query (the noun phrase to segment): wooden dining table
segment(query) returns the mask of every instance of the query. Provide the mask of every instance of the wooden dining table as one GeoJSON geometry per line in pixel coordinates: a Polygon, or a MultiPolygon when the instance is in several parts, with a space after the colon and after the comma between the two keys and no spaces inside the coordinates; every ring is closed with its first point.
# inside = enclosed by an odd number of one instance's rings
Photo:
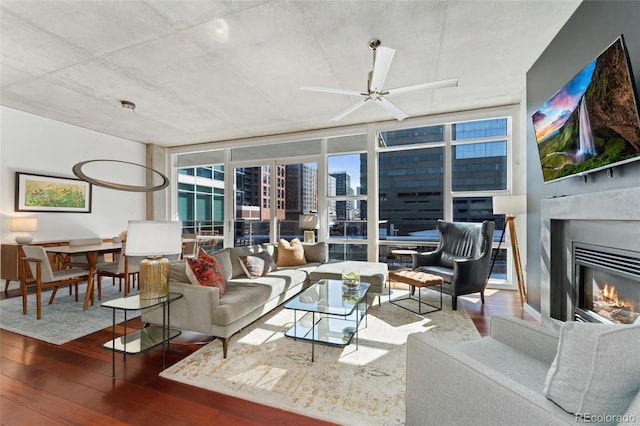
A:
{"type": "Polygon", "coordinates": [[[90,299],[93,305],[93,291],[95,276],[97,262],[100,254],[115,253],[121,252],[122,244],[109,242],[110,243],[70,246],[58,246],[44,247],[48,253],[54,253],[57,255],[78,255],[85,254],[86,256],[89,267],[89,276],[83,309],[87,311],[90,299]]]}

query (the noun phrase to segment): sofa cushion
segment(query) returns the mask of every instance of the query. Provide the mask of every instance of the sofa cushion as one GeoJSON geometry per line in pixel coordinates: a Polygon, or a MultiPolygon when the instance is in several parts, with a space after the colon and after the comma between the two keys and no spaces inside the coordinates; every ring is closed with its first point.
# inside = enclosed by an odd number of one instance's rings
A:
{"type": "Polygon", "coordinates": [[[254,255],[240,256],[238,258],[243,269],[248,278],[257,278],[277,269],[277,266],[270,254],[266,251],[264,251],[254,255]]]}
{"type": "Polygon", "coordinates": [[[546,378],[544,395],[568,412],[577,414],[592,413],[605,413],[611,415],[622,415],[632,400],[640,390],[640,356],[638,356],[638,342],[640,342],[640,326],[631,325],[582,323],[580,322],[566,322],[561,329],[557,353],[546,378]]]}
{"type": "Polygon", "coordinates": [[[234,284],[241,285],[245,283],[255,285],[263,285],[269,289],[268,301],[275,297],[279,297],[290,288],[305,282],[307,275],[305,271],[297,268],[288,268],[284,267],[260,277],[251,279],[246,277],[233,279],[228,282],[234,284]]]}
{"type": "Polygon", "coordinates": [[[295,238],[289,242],[283,239],[279,241],[277,252],[277,266],[294,266],[303,265],[307,263],[303,246],[299,239],[295,238]]]}
{"type": "Polygon", "coordinates": [[[546,375],[549,369],[549,363],[535,358],[526,353],[519,351],[508,345],[498,340],[491,337],[484,337],[484,338],[472,340],[460,343],[455,346],[457,350],[480,362],[491,370],[498,371],[530,389],[540,394],[544,387],[546,375]]]}
{"type": "Polygon", "coordinates": [[[225,297],[220,299],[219,305],[213,310],[212,323],[219,326],[226,326],[244,317],[253,311],[263,306],[270,299],[271,290],[270,286],[262,285],[244,277],[245,281],[237,283],[232,280],[227,283],[225,293],[225,297]]]}
{"type": "Polygon", "coordinates": [[[228,250],[221,250],[216,252],[210,253],[205,252],[204,250],[200,249],[198,257],[199,258],[206,260],[212,263],[211,260],[215,260],[218,264],[225,280],[231,279],[233,271],[231,262],[229,252],[228,250]]]}
{"type": "Polygon", "coordinates": [[[213,258],[211,263],[203,259],[185,258],[185,270],[191,284],[196,285],[200,285],[213,287],[217,287],[221,298],[224,295],[225,289],[225,280],[218,263],[213,258]]]}

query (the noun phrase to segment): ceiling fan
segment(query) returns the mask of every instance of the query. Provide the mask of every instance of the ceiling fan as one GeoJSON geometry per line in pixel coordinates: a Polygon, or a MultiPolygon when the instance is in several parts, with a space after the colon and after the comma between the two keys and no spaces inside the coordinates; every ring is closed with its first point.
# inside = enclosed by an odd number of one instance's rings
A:
{"type": "Polygon", "coordinates": [[[370,40],[368,46],[373,52],[373,70],[368,73],[367,88],[367,92],[308,86],[303,86],[300,90],[339,94],[361,97],[361,101],[349,107],[332,118],[331,121],[338,121],[360,108],[369,102],[373,101],[381,106],[398,120],[401,121],[409,116],[394,104],[385,98],[389,95],[404,93],[420,90],[433,89],[457,86],[458,82],[457,78],[434,81],[415,85],[386,90],[383,89],[386,78],[390,68],[393,57],[395,53],[395,49],[384,47],[380,47],[381,41],[377,39],[370,40]]]}

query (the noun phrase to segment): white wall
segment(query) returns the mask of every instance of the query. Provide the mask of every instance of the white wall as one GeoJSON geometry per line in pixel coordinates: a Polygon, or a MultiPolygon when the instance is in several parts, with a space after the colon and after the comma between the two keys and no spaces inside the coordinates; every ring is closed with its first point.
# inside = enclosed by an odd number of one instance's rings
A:
{"type": "MultiPolygon", "coordinates": [[[[15,233],[10,232],[10,217],[37,217],[39,229],[33,233],[34,241],[48,241],[97,236],[105,238],[113,237],[126,228],[129,219],[145,219],[145,194],[119,191],[93,186],[92,213],[48,213],[14,212],[15,171],[75,178],[71,168],[78,162],[94,159],[110,159],[123,160],[144,165],[146,160],[146,145],[107,135],[5,107],[0,107],[0,239],[3,243],[14,242],[15,233]]],[[[117,179],[127,179],[120,175],[117,179]]]]}

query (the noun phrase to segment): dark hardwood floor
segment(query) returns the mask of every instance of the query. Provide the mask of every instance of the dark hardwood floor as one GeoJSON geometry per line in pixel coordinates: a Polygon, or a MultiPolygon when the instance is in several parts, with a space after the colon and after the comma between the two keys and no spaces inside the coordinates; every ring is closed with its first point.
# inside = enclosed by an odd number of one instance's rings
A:
{"type": "MultiPolygon", "coordinates": [[[[190,425],[204,424],[229,425],[323,425],[328,423],[228,396],[163,379],[158,375],[162,369],[162,352],[160,347],[140,355],[127,357],[125,362],[119,353],[116,357],[116,381],[111,380],[112,362],[111,352],[101,348],[102,343],[111,339],[111,327],[60,346],[49,344],[0,329],[0,423],[7,426],[31,424],[48,425],[72,424],[190,425]]],[[[474,296],[459,298],[469,313],[481,335],[488,334],[490,316],[498,314],[505,314],[533,321],[531,317],[522,310],[517,291],[487,291],[485,306],[474,296]]],[[[203,336],[195,333],[184,333],[173,341],[167,355],[167,365],[172,365],[201,347],[203,336]]],[[[0,299],[17,296],[17,289],[0,295],[0,299]]],[[[133,320],[130,325],[141,326],[140,320],[133,320]]]]}

